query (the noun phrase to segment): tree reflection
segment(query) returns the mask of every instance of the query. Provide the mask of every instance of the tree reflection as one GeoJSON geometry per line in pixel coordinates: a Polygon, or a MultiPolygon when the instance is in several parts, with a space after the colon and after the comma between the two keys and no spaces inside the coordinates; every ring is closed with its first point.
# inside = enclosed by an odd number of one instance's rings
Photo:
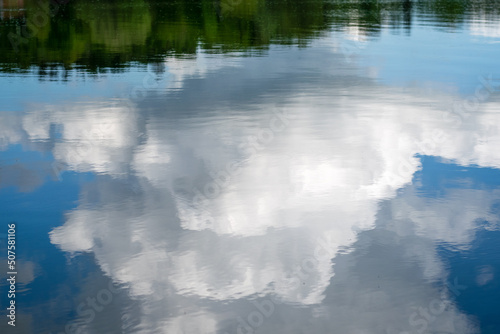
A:
{"type": "Polygon", "coordinates": [[[272,44],[289,44],[305,46],[314,38],[329,29],[356,29],[357,33],[367,38],[376,37],[384,26],[393,30],[403,29],[410,35],[413,16],[418,15],[430,15],[448,28],[459,28],[468,12],[498,13],[497,1],[475,1],[453,0],[382,2],[373,0],[361,1],[318,0],[135,0],[126,2],[85,0],[53,0],[49,2],[30,0],[0,0],[0,71],[18,71],[36,65],[42,77],[48,68],[62,68],[67,70],[75,65],[92,72],[124,69],[132,62],[152,63],[160,61],[167,54],[179,56],[193,54],[200,47],[210,52],[246,51],[257,52],[264,50],[272,44]]]}

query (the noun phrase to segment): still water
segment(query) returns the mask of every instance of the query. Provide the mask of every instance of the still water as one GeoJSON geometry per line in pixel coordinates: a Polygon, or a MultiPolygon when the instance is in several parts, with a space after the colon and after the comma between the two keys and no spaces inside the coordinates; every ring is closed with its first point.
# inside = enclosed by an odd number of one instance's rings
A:
{"type": "Polygon", "coordinates": [[[500,333],[500,1],[436,0],[432,1],[246,0],[132,0],[127,2],[79,0],[44,1],[0,0],[0,167],[1,333],[166,333],[171,334],[296,333],[327,334],[500,333]],[[9,224],[15,224],[15,268],[7,267],[9,224]],[[6,307],[15,301],[15,323],[6,307]],[[9,279],[15,269],[15,298],[9,279]]]}

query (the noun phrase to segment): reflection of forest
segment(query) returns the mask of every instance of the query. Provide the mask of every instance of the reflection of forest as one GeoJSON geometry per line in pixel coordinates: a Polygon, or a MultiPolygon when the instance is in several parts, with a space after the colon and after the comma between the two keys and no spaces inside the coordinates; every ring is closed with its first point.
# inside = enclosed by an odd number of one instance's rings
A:
{"type": "Polygon", "coordinates": [[[52,0],[52,2],[31,0],[0,0],[1,19],[0,24],[1,69],[25,68],[34,64],[42,66],[79,64],[90,70],[106,67],[122,67],[130,61],[151,62],[166,54],[193,54],[198,46],[210,50],[259,50],[273,43],[306,45],[309,40],[329,28],[337,29],[354,28],[357,33],[366,36],[377,36],[382,25],[395,29],[403,29],[409,34],[414,13],[433,15],[433,19],[450,28],[460,27],[468,10],[497,11],[499,0],[476,1],[451,0],[382,2],[377,0],[355,1],[318,0],[137,0],[122,2],[112,0],[104,2],[93,0],[52,0]]]}

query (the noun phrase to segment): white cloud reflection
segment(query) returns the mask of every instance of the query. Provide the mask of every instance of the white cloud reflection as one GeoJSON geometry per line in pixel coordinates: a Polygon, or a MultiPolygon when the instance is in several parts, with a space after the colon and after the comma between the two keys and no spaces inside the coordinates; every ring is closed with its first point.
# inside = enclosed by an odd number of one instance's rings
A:
{"type": "Polygon", "coordinates": [[[474,20],[470,23],[470,31],[472,35],[487,37],[496,39],[500,38],[500,24],[492,17],[488,17],[483,15],[483,17],[479,17],[474,20]]]}
{"type": "Polygon", "coordinates": [[[236,57],[234,53],[228,53],[223,57],[219,56],[212,56],[202,51],[201,47],[197,48],[196,56],[187,58],[180,59],[175,57],[168,57],[165,63],[168,70],[169,78],[167,85],[168,89],[182,89],[186,80],[204,78],[208,73],[213,72],[226,67],[236,67],[240,66],[240,59],[236,57]]]}
{"type": "MultiPolygon", "coordinates": [[[[115,281],[127,285],[133,298],[162,301],[166,308],[180,298],[200,298],[208,302],[236,303],[243,298],[262,298],[270,294],[287,303],[297,305],[316,305],[333,296],[340,298],[312,309],[311,317],[324,320],[313,321],[311,332],[322,332],[321,325],[345,333],[396,333],[408,329],[412,308],[443,296],[438,289],[427,282],[446,280],[446,271],[436,253],[435,246],[442,242],[465,248],[471,243],[479,219],[494,220],[487,212],[499,194],[485,190],[457,190],[444,200],[431,201],[417,195],[410,184],[420,164],[416,154],[440,156],[463,165],[477,164],[482,167],[500,168],[500,114],[498,101],[487,101],[463,123],[449,122],[442,110],[432,107],[438,101],[366,83],[351,90],[340,89],[334,83],[318,86],[305,82],[303,86],[277,96],[290,116],[290,123],[256,151],[240,145],[268,127],[276,106],[275,101],[264,99],[249,113],[245,106],[226,107],[218,105],[216,111],[191,117],[151,114],[148,119],[137,110],[130,111],[101,103],[38,108],[22,118],[23,129],[30,140],[50,140],[50,124],[59,124],[61,133],[52,151],[57,160],[80,172],[92,171],[104,175],[83,191],[79,207],[67,214],[66,223],[50,232],[51,241],[67,252],[93,252],[102,270],[115,281]],[[370,287],[370,268],[357,263],[364,256],[347,254],[364,247],[359,237],[361,232],[375,229],[382,200],[391,200],[393,216],[386,217],[391,223],[385,228],[411,243],[396,243],[399,254],[420,271],[421,276],[406,277],[395,268],[392,283],[377,290],[370,287]],[[197,192],[204,192],[215,176],[236,162],[237,166],[216,197],[195,201],[197,192]],[[314,259],[314,269],[302,277],[298,286],[291,288],[290,283],[303,259],[314,259]],[[326,240],[331,257],[314,257],[320,240],[326,240]],[[126,176],[138,184],[135,193],[123,185],[126,176]],[[352,266],[337,263],[338,256],[351,260],[352,266]],[[396,192],[406,186],[408,191],[399,197],[396,192]],[[438,140],[429,141],[437,133],[445,134],[438,140]],[[96,205],[89,194],[99,197],[96,205]]],[[[180,315],[168,319],[152,318],[144,308],[141,321],[166,332],[213,333],[228,315],[207,312],[195,317],[180,315]]],[[[474,333],[474,325],[445,296],[450,307],[428,329],[459,333],[474,333]]],[[[296,324],[303,320],[299,315],[284,326],[290,332],[299,332],[296,324]]],[[[189,64],[180,66],[180,76],[197,74],[189,64]]],[[[280,321],[274,320],[262,327],[271,333],[280,321]]],[[[21,138],[15,134],[8,134],[9,142],[21,138]]],[[[374,252],[372,256],[382,258],[386,255],[374,252]]],[[[381,241],[373,237],[369,244],[381,241]]]]}

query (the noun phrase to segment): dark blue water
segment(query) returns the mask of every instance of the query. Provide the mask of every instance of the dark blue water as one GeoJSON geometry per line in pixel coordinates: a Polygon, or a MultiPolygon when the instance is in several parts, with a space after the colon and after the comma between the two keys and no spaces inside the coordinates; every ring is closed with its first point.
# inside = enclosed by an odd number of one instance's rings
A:
{"type": "Polygon", "coordinates": [[[51,3],[3,0],[0,7],[0,169],[1,333],[220,333],[351,333],[355,334],[500,333],[500,231],[500,74],[497,67],[500,54],[500,4],[495,1],[309,1],[221,0],[101,2],[87,0],[51,3]],[[14,245],[15,266],[8,267],[8,247],[14,245]],[[15,224],[15,244],[9,241],[9,225],[15,224]],[[14,287],[6,279],[15,276],[14,287]],[[15,312],[7,309],[15,301],[15,312]]]}

